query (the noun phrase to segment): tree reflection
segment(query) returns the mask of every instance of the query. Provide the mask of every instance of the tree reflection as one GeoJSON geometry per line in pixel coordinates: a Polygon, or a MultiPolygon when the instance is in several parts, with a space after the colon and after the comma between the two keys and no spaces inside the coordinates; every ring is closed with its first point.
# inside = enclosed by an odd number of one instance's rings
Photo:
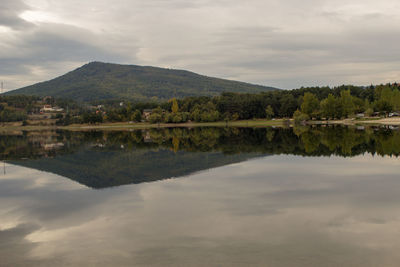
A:
{"type": "Polygon", "coordinates": [[[106,150],[164,148],[174,151],[199,152],[217,151],[227,154],[249,153],[254,152],[266,154],[290,154],[306,156],[327,156],[334,155],[347,157],[367,153],[382,155],[398,156],[400,152],[400,131],[387,128],[363,128],[339,126],[317,127],[310,127],[301,126],[293,128],[169,128],[114,132],[91,131],[81,132],[58,131],[50,132],[23,132],[0,136],[0,151],[2,160],[27,158],[32,159],[44,157],[54,157],[60,154],[74,153],[82,147],[90,146],[94,149],[106,150]]]}

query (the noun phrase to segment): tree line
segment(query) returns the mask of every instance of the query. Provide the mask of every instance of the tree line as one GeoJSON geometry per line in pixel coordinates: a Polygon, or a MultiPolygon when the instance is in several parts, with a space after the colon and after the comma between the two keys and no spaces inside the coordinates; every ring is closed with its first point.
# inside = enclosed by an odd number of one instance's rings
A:
{"type": "Polygon", "coordinates": [[[229,121],[236,120],[283,118],[294,118],[298,121],[313,119],[336,119],[347,118],[362,112],[365,116],[377,115],[386,116],[391,112],[400,111],[400,84],[394,83],[382,85],[363,87],[347,85],[332,88],[328,87],[312,87],[289,90],[279,90],[254,94],[246,93],[223,93],[219,96],[209,97],[205,96],[197,97],[188,97],[181,99],[174,99],[159,103],[150,102],[142,103],[127,103],[123,106],[114,106],[97,113],[93,112],[84,116],[82,121],[86,123],[107,121],[111,122],[120,121],[138,121],[146,120],[152,123],[178,123],[190,121],[199,122],[229,121]],[[146,118],[141,117],[144,109],[151,109],[151,115],[146,118]]]}
{"type": "MultiPolygon", "coordinates": [[[[396,83],[382,85],[363,87],[359,86],[345,85],[332,88],[328,87],[312,87],[289,90],[280,90],[257,93],[231,93],[227,92],[217,96],[210,97],[206,96],[188,97],[160,102],[123,102],[119,100],[109,100],[105,102],[98,101],[91,106],[80,104],[72,100],[58,99],[52,101],[67,110],[58,120],[58,124],[115,122],[131,121],[135,122],[148,121],[152,123],[179,123],[191,121],[196,122],[206,122],[274,118],[294,118],[297,122],[312,119],[336,119],[347,118],[359,113],[369,116],[376,114],[386,116],[391,112],[400,112],[400,85],[396,83]],[[151,110],[145,117],[144,110],[151,110]]],[[[14,110],[14,121],[23,118],[16,116],[16,111],[28,114],[33,111],[35,107],[33,103],[38,98],[25,96],[1,96],[0,101],[1,108],[8,110],[6,115],[14,110]]]]}

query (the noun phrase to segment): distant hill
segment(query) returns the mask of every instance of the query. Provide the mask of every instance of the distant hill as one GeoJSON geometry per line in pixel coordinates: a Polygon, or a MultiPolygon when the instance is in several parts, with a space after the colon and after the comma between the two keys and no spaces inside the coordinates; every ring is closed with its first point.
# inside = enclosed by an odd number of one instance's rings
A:
{"type": "Polygon", "coordinates": [[[204,76],[189,71],[168,69],[153,67],[130,65],[125,65],[97,62],[91,62],[83,66],[57,78],[8,92],[5,94],[12,95],[22,94],[26,95],[49,96],[74,99],[79,101],[88,102],[95,100],[120,99],[126,99],[140,101],[154,99],[165,100],[174,97],[182,98],[188,96],[211,96],[218,95],[223,92],[246,92],[253,93],[272,90],[276,90],[276,88],[204,76]]]}

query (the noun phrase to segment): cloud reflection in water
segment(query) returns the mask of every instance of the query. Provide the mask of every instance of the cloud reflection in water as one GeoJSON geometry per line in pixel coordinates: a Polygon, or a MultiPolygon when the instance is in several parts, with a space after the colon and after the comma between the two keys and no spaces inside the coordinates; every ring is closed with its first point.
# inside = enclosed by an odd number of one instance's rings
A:
{"type": "Polygon", "coordinates": [[[396,251],[400,248],[399,227],[400,196],[399,161],[394,158],[365,155],[352,158],[324,157],[272,156],[230,165],[171,180],[97,190],[93,190],[56,175],[11,165],[7,166],[8,173],[0,178],[0,251],[1,265],[41,265],[45,266],[64,265],[134,265],[183,266],[212,265],[331,266],[396,266],[400,259],[396,251]]]}

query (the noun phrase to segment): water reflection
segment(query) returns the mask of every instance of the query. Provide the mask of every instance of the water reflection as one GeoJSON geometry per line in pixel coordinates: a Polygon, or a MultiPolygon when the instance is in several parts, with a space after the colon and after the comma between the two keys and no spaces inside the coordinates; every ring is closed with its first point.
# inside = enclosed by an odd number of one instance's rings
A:
{"type": "Polygon", "coordinates": [[[0,178],[0,265],[10,266],[27,265],[54,266],[70,265],[75,266],[253,266],[397,266],[400,260],[397,251],[400,247],[400,196],[399,162],[397,158],[365,156],[357,156],[350,158],[336,157],[304,157],[282,155],[259,158],[218,168],[177,179],[119,187],[103,190],[92,190],[62,177],[13,165],[7,165],[7,175],[0,178]]]}
{"type": "Polygon", "coordinates": [[[364,154],[398,156],[400,152],[400,131],[395,129],[370,127],[366,128],[332,126],[327,127],[265,128],[196,128],[192,129],[182,128],[158,129],[116,132],[103,132],[99,131],[77,132],[60,131],[54,132],[25,132],[2,135],[0,141],[0,150],[2,159],[14,164],[54,173],[66,177],[93,188],[103,188],[126,184],[148,182],[187,175],[199,171],[239,162],[261,156],[283,154],[309,156],[332,156],[351,157],[364,154]]]}

